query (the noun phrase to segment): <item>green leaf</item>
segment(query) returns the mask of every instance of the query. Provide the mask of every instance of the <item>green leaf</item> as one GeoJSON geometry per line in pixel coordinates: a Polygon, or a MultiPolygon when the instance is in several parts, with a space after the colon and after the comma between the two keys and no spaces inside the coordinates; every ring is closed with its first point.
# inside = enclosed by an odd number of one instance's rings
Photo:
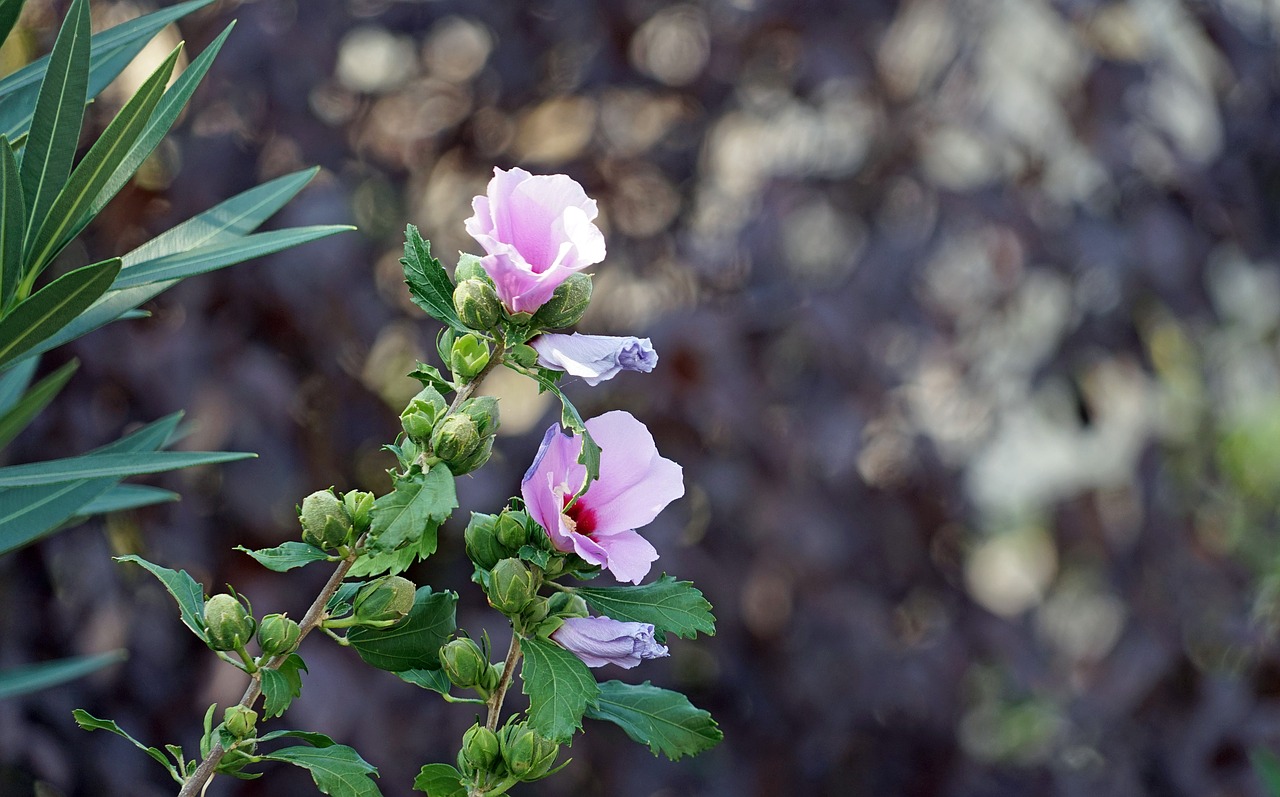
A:
{"type": "Polygon", "coordinates": [[[0,415],[0,449],[10,443],[58,393],[78,367],[78,360],[72,360],[39,382],[26,393],[17,404],[0,415]]]}
{"type": "Polygon", "coordinates": [[[412,669],[398,672],[395,674],[404,681],[428,690],[436,692],[442,695],[449,695],[452,685],[447,676],[442,669],[412,669]]]}
{"type": "Polygon", "coordinates": [[[401,261],[412,301],[433,318],[461,332],[469,331],[459,318],[453,306],[453,292],[455,287],[440,261],[431,256],[429,242],[424,240],[416,227],[411,224],[406,226],[404,256],[401,261]]]}
{"type": "Polygon", "coordinates": [[[119,484],[79,509],[76,514],[79,517],[129,510],[162,503],[178,501],[180,497],[177,493],[168,490],[142,485],[119,484]]]}
{"type": "Polygon", "coordinates": [[[669,632],[683,638],[693,638],[699,633],[713,635],[715,619],[711,612],[711,605],[689,581],[678,581],[664,573],[657,581],[646,585],[593,588],[580,587],[573,590],[587,601],[598,613],[619,621],[647,623],[654,625],[659,632],[669,632]]]}
{"type": "Polygon", "coordinates": [[[333,746],[337,743],[330,737],[322,733],[293,730],[277,730],[257,737],[258,742],[265,742],[286,737],[301,739],[314,747],[321,748],[333,746]]]}
{"type": "Polygon", "coordinates": [[[302,688],[301,671],[308,671],[304,662],[298,654],[290,654],[281,664],[278,669],[261,669],[261,681],[264,698],[264,718],[268,719],[281,716],[295,698],[300,696],[302,688]]]}
{"type": "Polygon", "coordinates": [[[395,476],[393,491],[375,500],[373,509],[370,536],[370,547],[376,551],[393,550],[403,545],[417,545],[428,555],[434,552],[437,526],[447,518],[458,505],[453,477],[445,463],[438,463],[425,473],[416,472],[406,477],[395,476]]]}
{"type": "Polygon", "coordinates": [[[439,369],[431,365],[419,361],[414,371],[410,372],[408,376],[417,380],[425,387],[433,387],[443,394],[458,389],[455,385],[444,378],[439,369]]]}
{"type": "Polygon", "coordinates": [[[521,647],[524,653],[524,663],[522,667],[522,690],[529,698],[528,722],[531,727],[547,739],[567,744],[575,732],[581,728],[581,718],[588,707],[596,704],[600,689],[585,664],[573,654],[551,642],[534,638],[521,638],[521,647]]]}
{"type": "Polygon", "coordinates": [[[17,161],[7,138],[0,135],[0,317],[15,293],[23,273],[23,243],[26,227],[26,200],[23,191],[17,161]]]}
{"type": "Polygon", "coordinates": [[[0,468],[0,487],[32,486],[103,477],[121,477],[155,473],[206,464],[214,464],[256,457],[256,454],[237,452],[161,452],[129,454],[88,454],[74,457],[0,468]]]}
{"type": "Polygon", "coordinates": [[[599,706],[588,709],[587,716],[593,719],[609,721],[621,727],[632,740],[648,745],[655,757],[660,753],[673,760],[707,750],[722,740],[723,734],[708,712],[695,708],[683,694],[652,686],[648,681],[638,686],[610,680],[600,685],[599,706]]]}
{"type": "Polygon", "coordinates": [[[31,383],[39,364],[37,357],[28,357],[9,369],[0,372],[0,412],[6,412],[14,407],[22,397],[31,383]]]}
{"type": "Polygon", "coordinates": [[[457,594],[451,591],[435,592],[427,585],[416,590],[414,607],[402,622],[388,629],[355,628],[348,633],[347,639],[363,660],[375,668],[393,672],[415,669],[439,669],[439,649],[456,629],[456,612],[457,594]]]}
{"type": "Polygon", "coordinates": [[[141,135],[165,92],[165,87],[183,47],[180,43],[121,109],[81,160],[54,199],[46,218],[40,221],[34,239],[27,247],[26,270],[38,272],[90,221],[89,209],[141,135]]]}
{"type": "Polygon", "coordinates": [[[395,550],[363,553],[349,570],[347,576],[354,578],[386,574],[395,575],[402,573],[415,563],[430,556],[436,550],[438,523],[427,533],[423,533],[418,542],[395,550]]]}
{"type": "Polygon", "coordinates": [[[288,541],[274,548],[251,550],[238,545],[234,549],[248,554],[265,567],[276,572],[284,572],[313,562],[329,560],[329,555],[324,551],[309,544],[297,541],[288,541]]]}
{"type": "Polygon", "coordinates": [[[200,639],[207,642],[203,618],[205,600],[203,587],[184,570],[174,571],[155,564],[135,555],[127,555],[113,558],[117,562],[138,564],[158,579],[177,602],[182,622],[200,639]]]}
{"type": "Polygon", "coordinates": [[[326,603],[325,611],[328,615],[336,617],[344,615],[351,611],[353,599],[365,582],[353,582],[343,582],[326,603]]]}
{"type": "Polygon", "coordinates": [[[286,762],[309,770],[318,789],[324,794],[334,797],[381,797],[381,793],[369,776],[377,776],[377,770],[361,758],[355,750],[347,746],[335,745],[320,748],[308,747],[290,747],[261,755],[262,759],[286,762]]]}
{"type": "Polygon", "coordinates": [[[1270,797],[1280,797],[1280,758],[1266,749],[1256,748],[1250,752],[1250,759],[1254,769],[1263,783],[1270,797]]]}
{"type": "MultiPolygon", "coordinates": [[[[87,94],[90,53],[90,20],[87,0],[73,0],[55,43],[39,93],[21,166],[20,174],[28,211],[28,220],[24,237],[24,252],[29,252],[36,231],[43,223],[54,200],[70,173],[80,133],[87,94]]],[[[29,265],[23,281],[29,286],[34,278],[29,265]]]]}
{"type": "Polygon", "coordinates": [[[0,0],[0,42],[3,42],[8,36],[19,19],[24,4],[24,0],[0,0]]]}
{"type": "Polygon", "coordinates": [[[413,785],[413,790],[424,792],[430,797],[466,797],[468,791],[462,782],[462,774],[455,768],[446,764],[430,764],[422,767],[421,771],[415,779],[413,785]]]}
{"type": "Polygon", "coordinates": [[[581,437],[583,442],[578,462],[584,465],[587,471],[587,476],[577,495],[582,495],[590,484],[599,478],[600,457],[601,449],[587,430],[584,422],[574,405],[552,380],[538,373],[519,369],[519,372],[532,376],[540,385],[542,389],[554,393],[562,403],[561,425],[581,437]]]}
{"type": "Polygon", "coordinates": [[[82,709],[75,709],[73,713],[73,717],[80,728],[90,731],[99,730],[106,730],[127,740],[161,764],[180,784],[184,781],[174,766],[160,749],[146,746],[121,729],[114,721],[95,717],[82,709]]]}
{"type": "Polygon", "coordinates": [[[548,569],[552,557],[551,553],[541,548],[530,545],[523,545],[517,552],[518,558],[536,565],[544,570],[548,569]]]}
{"type": "Polygon", "coordinates": [[[120,271],[121,261],[117,258],[79,268],[63,275],[13,307],[0,322],[0,367],[4,366],[65,326],[102,296],[120,271]]]}
{"type": "Polygon", "coordinates": [[[40,690],[78,678],[125,659],[125,651],[114,651],[108,653],[37,663],[0,672],[0,700],[40,690]]]}

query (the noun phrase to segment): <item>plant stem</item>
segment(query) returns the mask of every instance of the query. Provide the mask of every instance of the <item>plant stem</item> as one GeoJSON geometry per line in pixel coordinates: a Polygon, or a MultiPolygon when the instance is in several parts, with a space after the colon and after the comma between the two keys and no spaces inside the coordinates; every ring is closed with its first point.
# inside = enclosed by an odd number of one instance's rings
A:
{"type": "Polygon", "coordinates": [[[488,715],[486,723],[487,730],[496,731],[505,694],[512,682],[515,668],[521,656],[519,636],[513,627],[511,640],[500,680],[488,699],[488,715]]]}

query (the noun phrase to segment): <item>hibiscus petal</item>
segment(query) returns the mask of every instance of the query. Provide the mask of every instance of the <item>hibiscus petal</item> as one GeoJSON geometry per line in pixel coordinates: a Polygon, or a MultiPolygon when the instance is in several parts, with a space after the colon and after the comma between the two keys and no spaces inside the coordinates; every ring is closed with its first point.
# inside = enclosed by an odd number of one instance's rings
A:
{"type": "Polygon", "coordinates": [[[543,367],[561,370],[573,376],[582,377],[591,387],[611,378],[622,370],[651,371],[658,360],[649,339],[595,335],[546,333],[533,339],[529,344],[539,353],[538,362],[543,367]]]}
{"type": "Polygon", "coordinates": [[[521,493],[531,517],[547,529],[559,529],[564,494],[574,495],[586,477],[586,468],[576,461],[581,451],[581,438],[564,434],[558,424],[553,424],[545,433],[534,461],[522,479],[521,493]]]}
{"type": "Polygon", "coordinates": [[[649,572],[653,563],[660,557],[654,546],[636,531],[627,529],[609,534],[596,533],[595,540],[607,555],[607,568],[620,582],[625,581],[638,585],[649,572]]]}
{"type": "Polygon", "coordinates": [[[596,536],[612,534],[641,527],[652,521],[666,505],[684,494],[682,468],[674,462],[658,455],[652,436],[643,424],[625,411],[612,411],[587,421],[586,427],[601,448],[600,477],[579,500],[594,514],[596,536]]]}

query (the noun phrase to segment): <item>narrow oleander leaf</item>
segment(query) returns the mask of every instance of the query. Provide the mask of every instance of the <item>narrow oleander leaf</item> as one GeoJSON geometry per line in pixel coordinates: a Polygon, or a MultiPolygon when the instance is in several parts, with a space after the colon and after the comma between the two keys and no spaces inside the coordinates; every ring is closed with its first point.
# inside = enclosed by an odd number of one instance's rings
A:
{"type": "Polygon", "coordinates": [[[388,629],[354,628],[347,636],[347,640],[365,662],[376,668],[392,672],[416,669],[436,669],[440,668],[439,649],[456,630],[456,607],[458,595],[453,591],[435,592],[427,585],[416,590],[414,607],[403,621],[388,629]]]}
{"type": "Polygon", "coordinates": [[[699,633],[713,635],[715,631],[715,619],[711,612],[711,605],[689,581],[678,581],[664,573],[657,581],[646,585],[574,589],[596,612],[616,620],[651,624],[661,633],[669,632],[683,638],[693,638],[699,633]]]}
{"type": "Polygon", "coordinates": [[[452,685],[447,676],[442,669],[412,669],[395,673],[398,677],[406,682],[447,696],[451,691],[452,685]]]}
{"type": "Polygon", "coordinates": [[[96,499],[81,507],[74,517],[83,518],[94,515],[130,510],[158,504],[179,501],[179,494],[169,490],[142,485],[118,484],[96,499]]]}
{"type": "Polygon", "coordinates": [[[609,721],[621,727],[631,739],[647,745],[655,756],[661,754],[672,760],[707,750],[722,740],[723,734],[710,714],[693,706],[683,694],[653,686],[647,681],[639,685],[610,681],[600,685],[598,705],[587,710],[587,716],[593,719],[609,721]]]}
{"type": "MultiPolygon", "coordinates": [[[[90,57],[90,24],[88,0],[73,0],[56,40],[39,93],[20,170],[20,174],[28,211],[28,217],[24,239],[24,253],[29,251],[35,233],[43,223],[54,200],[70,173],[80,133],[87,94],[90,57]]],[[[24,278],[28,283],[34,278],[24,273],[24,278]]]]}
{"type": "Polygon", "coordinates": [[[0,468],[0,487],[34,486],[105,477],[122,477],[156,473],[201,465],[222,463],[256,457],[256,454],[237,452],[182,452],[161,451],[157,452],[120,454],[88,454],[74,457],[0,468]]]}
{"type": "Polygon", "coordinates": [[[535,731],[548,739],[561,743],[568,743],[575,732],[581,728],[581,720],[588,707],[596,705],[600,689],[585,664],[573,654],[550,641],[534,638],[521,638],[521,645],[524,655],[521,677],[523,684],[522,690],[529,698],[528,723],[535,731]]]}
{"type": "Polygon", "coordinates": [[[1271,797],[1280,797],[1280,758],[1266,749],[1256,748],[1250,752],[1250,759],[1254,769],[1265,786],[1267,793],[1271,797]]]}
{"type": "Polygon", "coordinates": [[[78,367],[78,360],[72,360],[30,388],[15,405],[0,413],[0,449],[10,443],[60,391],[78,367]]]}
{"type": "Polygon", "coordinates": [[[433,318],[463,333],[469,331],[459,318],[453,306],[454,284],[438,259],[433,258],[430,253],[430,243],[423,238],[416,227],[411,224],[406,227],[405,235],[404,256],[401,261],[412,301],[433,318]]]}
{"type": "Polygon", "coordinates": [[[421,550],[429,548],[428,555],[435,550],[436,529],[458,505],[453,476],[445,464],[438,463],[425,473],[418,472],[406,477],[395,477],[393,491],[377,499],[374,504],[370,534],[370,548],[376,551],[390,551],[405,545],[419,545],[421,550]],[[430,544],[423,544],[425,538],[430,544]]]}
{"type": "Polygon", "coordinates": [[[27,246],[26,269],[40,271],[89,221],[89,209],[142,134],[165,92],[165,88],[182,49],[180,43],[151,75],[146,79],[133,96],[120,110],[73,170],[51,204],[48,214],[39,225],[33,241],[27,246]]]}
{"type": "Polygon", "coordinates": [[[0,368],[13,361],[68,324],[104,294],[121,269],[121,261],[117,258],[80,268],[63,275],[13,307],[9,313],[0,320],[0,368]]]}
{"type": "Polygon", "coordinates": [[[0,412],[6,412],[14,407],[20,401],[30,385],[38,367],[38,357],[27,357],[6,371],[0,371],[0,412]]]}
{"type": "Polygon", "coordinates": [[[0,672],[0,700],[44,689],[82,677],[126,658],[124,651],[114,651],[108,653],[49,661],[6,670],[0,672]]]}
{"type": "Polygon", "coordinates": [[[599,478],[601,448],[590,434],[579,412],[569,399],[551,379],[541,374],[534,374],[535,379],[543,390],[552,392],[558,397],[562,405],[561,425],[566,429],[570,430],[582,438],[583,443],[578,461],[587,469],[587,477],[577,495],[583,494],[591,483],[599,478]]]}
{"type": "Polygon", "coordinates": [[[302,689],[301,672],[308,671],[304,662],[297,654],[292,654],[276,669],[262,669],[261,674],[261,682],[264,699],[264,718],[269,719],[281,716],[295,698],[300,697],[302,689]]]}
{"type": "Polygon", "coordinates": [[[415,779],[413,785],[413,790],[424,792],[430,797],[466,797],[467,790],[462,781],[462,775],[455,767],[445,764],[430,764],[422,767],[421,771],[415,779]]]}
{"type": "Polygon", "coordinates": [[[329,556],[325,551],[309,544],[298,541],[288,541],[274,548],[252,550],[239,545],[234,549],[248,554],[265,567],[276,572],[283,572],[315,562],[329,560],[329,556]]]}
{"type": "Polygon", "coordinates": [[[24,4],[24,0],[0,0],[0,42],[3,42],[8,36],[19,19],[24,4]]]}
{"type": "Polygon", "coordinates": [[[321,793],[335,797],[381,797],[381,793],[371,778],[377,776],[377,769],[362,759],[356,751],[348,746],[336,744],[324,747],[290,747],[260,755],[263,759],[290,763],[308,770],[321,793]]]}
{"type": "Polygon", "coordinates": [[[26,228],[26,201],[22,186],[18,164],[8,139],[0,135],[0,317],[14,295],[23,275],[23,240],[26,228]]]}
{"type": "Polygon", "coordinates": [[[173,597],[178,605],[182,622],[200,639],[207,642],[207,638],[203,619],[205,600],[203,587],[184,570],[175,571],[155,564],[135,555],[126,555],[113,558],[117,562],[137,564],[155,576],[173,597]]]}
{"type": "Polygon", "coordinates": [[[160,749],[144,745],[122,729],[112,720],[97,718],[82,709],[75,709],[73,713],[73,717],[80,728],[90,731],[99,730],[105,730],[115,734],[127,740],[161,764],[180,783],[184,782],[175,767],[160,749]]]}

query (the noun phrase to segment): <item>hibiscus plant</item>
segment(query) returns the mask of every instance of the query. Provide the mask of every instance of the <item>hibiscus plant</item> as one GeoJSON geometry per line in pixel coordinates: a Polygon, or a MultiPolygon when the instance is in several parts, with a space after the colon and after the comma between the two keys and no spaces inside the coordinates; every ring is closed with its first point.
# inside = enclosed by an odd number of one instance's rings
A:
{"type": "MultiPolygon", "coordinates": [[[[485,713],[462,737],[455,763],[424,764],[413,786],[431,797],[498,795],[559,770],[562,749],[583,729],[583,718],[618,724],[632,739],[673,760],[711,748],[722,736],[714,720],[683,695],[648,683],[597,682],[590,668],[632,668],[668,653],[672,638],[715,633],[711,606],[691,583],[664,574],[644,584],[659,553],[639,531],[684,492],[682,468],[660,454],[644,423],[619,410],[584,421],[559,386],[566,374],[594,385],[623,371],[649,372],[658,360],[649,340],[548,332],[578,323],[591,297],[591,277],[582,271],[606,257],[595,204],[575,181],[564,175],[534,176],[520,169],[496,170],[486,194],[475,198],[466,228],[487,254],[461,255],[452,278],[414,227],[407,227],[403,272],[413,301],[444,326],[438,343],[445,370],[421,363],[410,375],[423,385],[401,414],[403,434],[386,447],[395,459],[389,492],[378,496],[362,491],[319,490],[304,498],[299,509],[299,537],[268,549],[242,551],[278,573],[318,562],[331,563],[333,574],[298,622],[278,612],[258,615],[235,590],[211,596],[189,575],[129,555],[119,559],[152,572],[177,601],[181,621],[222,659],[249,678],[243,697],[234,707],[208,707],[199,754],[188,757],[177,745],[150,746],[134,741],[173,775],[182,797],[201,795],[215,774],[257,778],[260,764],[273,760],[308,768],[320,792],[338,797],[378,795],[377,770],[353,749],[319,733],[258,725],[281,716],[302,693],[307,666],[298,645],[316,629],[375,668],[393,672],[407,683],[485,713]],[[505,654],[496,660],[488,637],[456,628],[457,592],[412,583],[403,573],[436,551],[439,528],[458,506],[454,480],[486,464],[499,426],[499,401],[478,392],[486,375],[500,366],[530,378],[562,400],[561,419],[547,430],[519,493],[495,513],[473,512],[462,536],[476,582],[490,607],[505,616],[512,630],[505,654]],[[504,698],[519,679],[528,709],[503,713],[504,698]],[[588,585],[607,571],[606,585],[588,585]]],[[[114,722],[77,710],[80,726],[130,736],[114,722]]]]}

